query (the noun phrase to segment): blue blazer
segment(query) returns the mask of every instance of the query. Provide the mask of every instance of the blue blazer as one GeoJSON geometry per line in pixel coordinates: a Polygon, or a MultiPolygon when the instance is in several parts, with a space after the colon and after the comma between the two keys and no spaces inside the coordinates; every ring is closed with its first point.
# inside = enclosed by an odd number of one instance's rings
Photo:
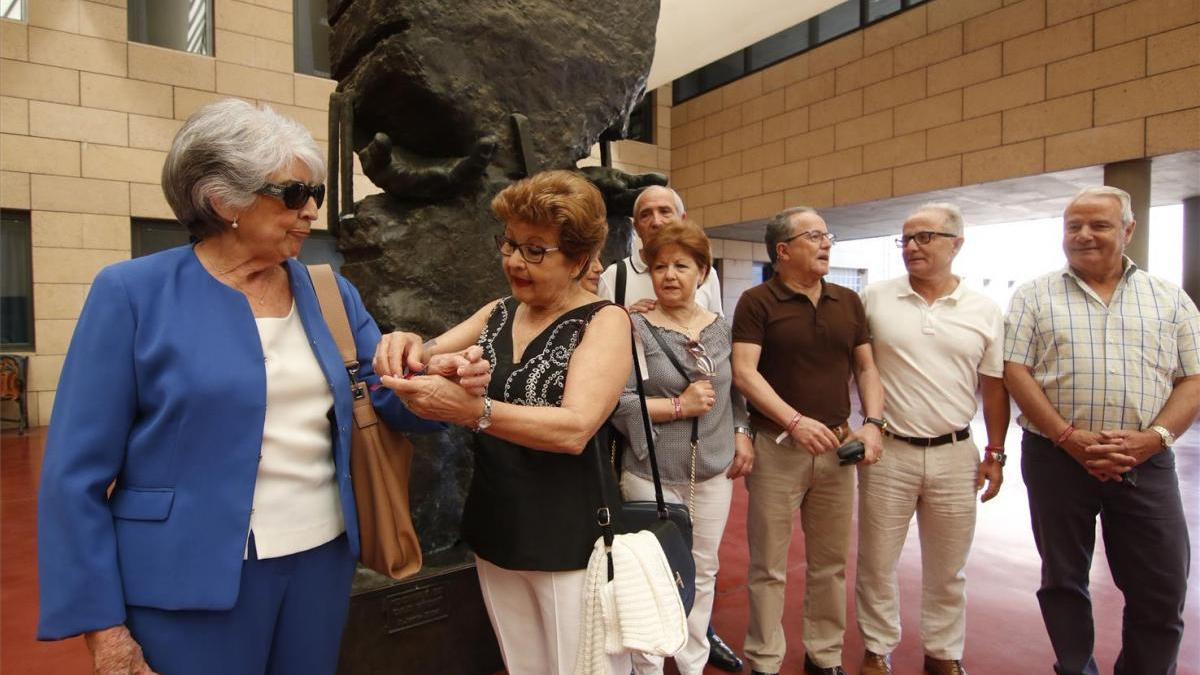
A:
{"type": "MultiPolygon", "coordinates": [[[[123,623],[126,604],[173,610],[227,610],[236,602],[261,447],[266,405],[266,378],[260,339],[250,307],[241,293],[219,282],[203,268],[189,245],[107,267],[96,277],[76,327],[62,371],[46,445],[38,504],[38,542],[40,593],[39,639],[58,639],[123,623]],[[111,498],[105,489],[115,480],[111,498]]],[[[299,316],[334,397],[332,450],[348,538],[355,556],[359,551],[358,525],[349,467],[351,401],[346,371],[321,312],[305,265],[290,259],[285,264],[299,316]]],[[[356,343],[363,379],[378,382],[370,364],[381,333],[351,283],[337,277],[356,343]]],[[[397,431],[430,432],[445,426],[415,418],[389,390],[382,388],[372,395],[382,419],[397,431]]]]}

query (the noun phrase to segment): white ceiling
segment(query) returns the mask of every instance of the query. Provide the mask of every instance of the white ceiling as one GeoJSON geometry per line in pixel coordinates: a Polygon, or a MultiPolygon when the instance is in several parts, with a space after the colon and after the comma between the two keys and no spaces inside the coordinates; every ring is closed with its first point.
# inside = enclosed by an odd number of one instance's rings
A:
{"type": "Polygon", "coordinates": [[[646,87],[651,90],[812,17],[842,2],[838,0],[662,0],[656,35],[657,45],[646,87]]]}

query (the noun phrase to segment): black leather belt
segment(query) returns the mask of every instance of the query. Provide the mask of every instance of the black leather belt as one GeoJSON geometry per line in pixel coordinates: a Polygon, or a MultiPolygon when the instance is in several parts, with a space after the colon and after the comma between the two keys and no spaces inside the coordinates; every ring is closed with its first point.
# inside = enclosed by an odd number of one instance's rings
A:
{"type": "Polygon", "coordinates": [[[908,437],[896,434],[886,430],[883,433],[889,437],[914,445],[924,447],[932,447],[944,445],[952,442],[966,440],[970,435],[970,428],[966,427],[957,431],[940,436],[931,438],[926,438],[908,437]]]}

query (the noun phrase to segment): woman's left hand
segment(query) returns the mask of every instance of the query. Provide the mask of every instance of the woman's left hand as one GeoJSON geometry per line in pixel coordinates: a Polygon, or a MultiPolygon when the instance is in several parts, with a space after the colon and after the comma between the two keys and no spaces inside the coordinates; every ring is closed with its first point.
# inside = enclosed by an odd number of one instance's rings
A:
{"type": "Polygon", "coordinates": [[[491,367],[489,362],[483,358],[483,349],[476,344],[460,352],[433,356],[426,366],[425,375],[440,375],[457,383],[474,396],[482,396],[486,394],[491,377],[491,367]]]}
{"type": "Polygon", "coordinates": [[[746,476],[752,473],[755,454],[753,443],[749,437],[741,433],[734,433],[735,445],[735,455],[726,475],[731,480],[740,477],[746,476]]]}
{"type": "Polygon", "coordinates": [[[483,413],[484,407],[481,396],[472,394],[459,384],[441,375],[420,375],[409,379],[387,376],[381,378],[382,384],[394,390],[396,394],[414,414],[428,420],[448,422],[464,426],[471,426],[483,413]]]}

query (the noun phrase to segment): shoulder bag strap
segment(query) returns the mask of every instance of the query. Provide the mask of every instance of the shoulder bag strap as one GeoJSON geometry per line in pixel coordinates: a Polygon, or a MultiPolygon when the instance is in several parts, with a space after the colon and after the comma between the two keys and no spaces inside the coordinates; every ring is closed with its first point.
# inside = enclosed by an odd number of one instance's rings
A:
{"type": "Polygon", "coordinates": [[[358,360],[353,336],[343,301],[331,266],[327,264],[307,266],[315,290],[322,314],[334,339],[345,366],[354,372],[358,370],[358,360]]]}
{"type": "Polygon", "coordinates": [[[614,296],[616,304],[624,307],[625,303],[626,289],[628,273],[626,265],[631,258],[624,258],[617,261],[616,278],[616,287],[614,290],[614,296]]]}
{"type": "MultiPolygon", "coordinates": [[[[698,431],[699,417],[693,417],[692,427],[690,440],[691,450],[690,477],[689,486],[689,513],[694,515],[694,501],[696,477],[696,470],[698,447],[698,431]]],[[[689,374],[673,353],[657,328],[650,321],[645,321],[650,333],[673,366],[687,382],[692,382],[689,374]]]]}

